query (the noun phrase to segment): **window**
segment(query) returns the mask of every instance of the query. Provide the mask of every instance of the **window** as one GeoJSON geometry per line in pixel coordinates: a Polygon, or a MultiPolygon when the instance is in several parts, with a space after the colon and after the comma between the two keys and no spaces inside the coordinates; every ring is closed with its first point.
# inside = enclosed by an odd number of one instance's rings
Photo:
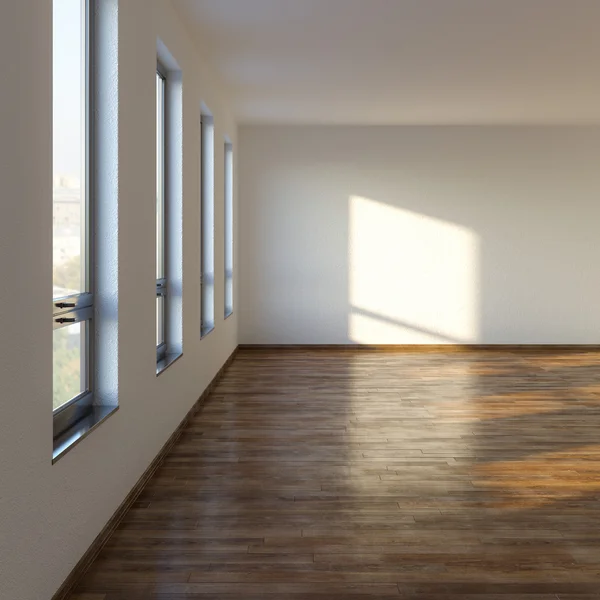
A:
{"type": "Polygon", "coordinates": [[[225,241],[224,256],[224,279],[225,283],[224,306],[225,318],[232,314],[233,310],[233,148],[231,143],[227,142],[225,144],[224,171],[225,175],[224,180],[224,237],[225,241]]]}
{"type": "Polygon", "coordinates": [[[160,374],[181,356],[183,352],[183,196],[183,93],[182,74],[174,58],[159,39],[157,46],[157,68],[155,77],[156,91],[156,299],[156,375],[160,374]]]}
{"type": "Polygon", "coordinates": [[[90,67],[91,63],[90,24],[90,0],[54,0],[53,5],[53,407],[55,440],[92,410],[93,372],[92,340],[94,336],[94,297],[91,254],[92,204],[90,178],[91,170],[90,115],[90,67]]]}
{"type": "Polygon", "coordinates": [[[165,131],[165,117],[166,77],[163,70],[159,66],[156,75],[156,321],[157,333],[156,337],[157,361],[165,360],[167,352],[166,320],[168,299],[167,294],[166,259],[165,253],[166,249],[165,206],[165,144],[166,140],[165,131]]]}
{"type": "Polygon", "coordinates": [[[53,383],[53,462],[118,409],[118,178],[114,176],[118,171],[118,80],[115,76],[118,47],[118,8],[115,2],[102,0],[53,0],[53,45],[52,64],[53,122],[53,383]],[[101,52],[102,60],[93,60],[101,52]]]}
{"type": "Polygon", "coordinates": [[[206,115],[201,116],[201,144],[202,148],[201,179],[201,217],[202,239],[201,275],[200,279],[201,285],[201,336],[207,335],[214,327],[214,128],[213,117],[206,115]]]}

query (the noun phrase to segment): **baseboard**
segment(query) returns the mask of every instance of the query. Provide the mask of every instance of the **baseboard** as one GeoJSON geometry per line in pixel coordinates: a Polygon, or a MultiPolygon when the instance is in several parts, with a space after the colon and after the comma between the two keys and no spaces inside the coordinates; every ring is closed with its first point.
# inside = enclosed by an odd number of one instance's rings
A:
{"type": "Polygon", "coordinates": [[[574,352],[600,352],[600,345],[594,344],[466,344],[384,344],[377,345],[363,344],[240,344],[238,350],[291,350],[300,351],[304,350],[317,351],[321,350],[325,351],[330,350],[356,352],[368,351],[377,352],[420,353],[437,353],[444,352],[448,353],[482,351],[489,352],[547,352],[554,353],[561,352],[565,353],[574,352]]]}
{"type": "Polygon", "coordinates": [[[237,346],[202,394],[189,411],[146,470],[91,545],[52,598],[52,600],[65,600],[72,593],[104,546],[127,512],[139,496],[153,475],[178,439],[190,420],[201,408],[204,402],[221,378],[224,372],[230,365],[238,351],[237,346]]]}

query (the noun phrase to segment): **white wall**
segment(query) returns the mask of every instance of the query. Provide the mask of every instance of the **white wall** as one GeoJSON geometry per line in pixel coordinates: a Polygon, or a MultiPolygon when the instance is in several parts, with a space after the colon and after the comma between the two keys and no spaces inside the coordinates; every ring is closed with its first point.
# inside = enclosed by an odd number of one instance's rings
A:
{"type": "Polygon", "coordinates": [[[491,343],[600,343],[600,128],[543,127],[321,127],[249,126],[240,128],[241,294],[240,343],[491,343]]]}
{"type": "Polygon", "coordinates": [[[21,0],[3,3],[0,12],[0,49],[4,58],[5,85],[0,88],[0,281],[1,319],[0,372],[0,598],[8,600],[49,600],[237,344],[237,314],[223,322],[223,152],[219,150],[226,134],[235,141],[235,127],[223,99],[170,3],[162,0],[120,0],[119,5],[119,336],[119,411],[52,466],[52,289],[51,0],[21,0]],[[164,42],[183,70],[184,149],[183,184],[184,356],[157,379],[155,348],[155,75],[157,36],[164,42]],[[209,106],[215,117],[217,147],[215,176],[216,330],[203,340],[199,341],[199,173],[200,143],[199,124],[201,100],[209,106]]]}

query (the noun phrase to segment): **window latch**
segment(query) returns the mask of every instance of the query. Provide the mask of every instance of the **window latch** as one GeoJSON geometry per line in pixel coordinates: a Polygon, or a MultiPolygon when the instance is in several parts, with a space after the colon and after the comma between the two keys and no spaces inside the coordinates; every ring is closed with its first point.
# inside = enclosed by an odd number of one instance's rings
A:
{"type": "Polygon", "coordinates": [[[58,308],[68,308],[75,307],[75,303],[65,302],[59,302],[54,305],[58,308]]]}
{"type": "Polygon", "coordinates": [[[76,319],[74,318],[59,318],[55,319],[55,322],[60,323],[71,323],[76,322],[76,319]]]}

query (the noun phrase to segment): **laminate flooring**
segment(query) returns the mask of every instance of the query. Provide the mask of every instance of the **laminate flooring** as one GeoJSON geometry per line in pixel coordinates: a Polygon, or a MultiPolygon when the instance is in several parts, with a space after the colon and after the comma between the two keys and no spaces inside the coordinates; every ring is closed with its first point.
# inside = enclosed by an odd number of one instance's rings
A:
{"type": "Polygon", "coordinates": [[[79,585],[71,600],[313,599],[404,598],[440,600],[577,600],[600,598],[600,353],[589,351],[530,351],[400,352],[315,349],[241,350],[198,414],[194,418],[79,585]]]}

